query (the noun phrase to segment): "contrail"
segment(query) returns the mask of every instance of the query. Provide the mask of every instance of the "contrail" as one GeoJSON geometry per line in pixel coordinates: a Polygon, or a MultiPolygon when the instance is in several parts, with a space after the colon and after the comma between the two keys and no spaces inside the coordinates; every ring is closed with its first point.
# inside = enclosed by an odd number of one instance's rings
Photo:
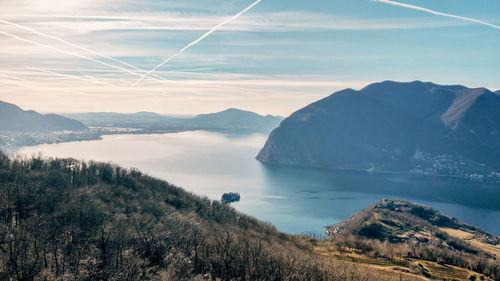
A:
{"type": "Polygon", "coordinates": [[[14,80],[21,81],[29,81],[29,80],[16,77],[12,77],[12,76],[0,73],[0,77],[2,77],[14,80]]]}
{"type": "Polygon", "coordinates": [[[80,76],[65,74],[52,71],[46,69],[33,67],[25,66],[24,66],[25,68],[30,70],[37,71],[41,72],[58,76],[63,77],[81,80],[84,81],[88,81],[92,79],[88,78],[84,78],[80,76]]]}
{"type": "Polygon", "coordinates": [[[70,42],[55,36],[39,31],[29,27],[12,22],[6,20],[0,19],[0,23],[1,23],[17,27],[26,30],[44,37],[52,39],[70,46],[87,52],[107,59],[112,60],[121,64],[132,68],[141,72],[146,72],[128,63],[112,57],[106,55],[89,49],[84,47],[70,42]]]}
{"type": "Polygon", "coordinates": [[[84,73],[80,72],[83,76],[84,77],[81,76],[66,74],[61,73],[46,69],[34,67],[27,66],[23,66],[27,69],[55,75],[57,76],[64,77],[81,80],[84,81],[90,81],[98,83],[103,85],[114,86],[112,85],[101,81],[84,73]]]}
{"type": "Polygon", "coordinates": [[[429,9],[422,7],[404,3],[388,0],[372,0],[370,1],[385,3],[391,5],[417,10],[437,15],[453,18],[471,22],[480,24],[488,26],[500,30],[500,26],[495,25],[481,20],[470,18],[452,14],[445,13],[429,9]]]}
{"type": "Polygon", "coordinates": [[[234,20],[251,9],[260,2],[263,0],[257,0],[249,6],[232,17],[225,20],[195,40],[193,41],[176,53],[168,58],[151,70],[143,74],[133,85],[134,86],[138,85],[142,80],[156,70],[176,57],[181,54],[188,49],[193,46],[200,42],[214,32],[226,24],[234,20]]]}
{"type": "Polygon", "coordinates": [[[122,67],[109,64],[95,59],[90,57],[69,51],[61,49],[34,41],[24,38],[18,36],[7,32],[1,31],[0,30],[0,34],[25,42],[33,44],[42,47],[50,49],[67,54],[73,56],[92,61],[105,66],[127,72],[133,75],[137,76],[141,76],[141,74],[132,71],[128,69],[122,67]]]}
{"type": "Polygon", "coordinates": [[[86,77],[91,80],[95,82],[100,84],[109,86],[113,87],[117,87],[116,86],[110,83],[102,81],[98,79],[83,72],[78,72],[81,74],[85,77],[86,77]]]}

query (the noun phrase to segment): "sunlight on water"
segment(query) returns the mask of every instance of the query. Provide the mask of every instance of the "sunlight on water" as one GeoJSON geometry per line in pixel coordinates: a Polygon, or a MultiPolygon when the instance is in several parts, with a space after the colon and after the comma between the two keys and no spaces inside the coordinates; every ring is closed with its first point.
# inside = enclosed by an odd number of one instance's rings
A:
{"type": "Polygon", "coordinates": [[[195,193],[218,201],[224,192],[239,192],[242,200],[233,206],[243,212],[276,225],[279,230],[292,233],[300,233],[309,231],[322,232],[322,226],[340,221],[383,198],[407,199],[432,206],[443,212],[496,234],[500,234],[500,191],[499,187],[453,181],[412,180],[405,176],[387,177],[341,174],[314,170],[264,165],[253,158],[265,142],[267,136],[259,134],[227,134],[199,131],[170,134],[150,135],[118,135],[104,136],[103,140],[42,145],[22,148],[17,153],[30,155],[40,152],[47,156],[56,157],[71,157],[79,159],[112,162],[128,167],[135,167],[154,176],[164,179],[195,193]]]}

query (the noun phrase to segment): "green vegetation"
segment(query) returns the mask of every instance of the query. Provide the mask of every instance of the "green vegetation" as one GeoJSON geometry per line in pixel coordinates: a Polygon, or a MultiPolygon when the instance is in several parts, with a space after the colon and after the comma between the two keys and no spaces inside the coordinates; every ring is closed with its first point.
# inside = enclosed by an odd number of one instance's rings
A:
{"type": "Polygon", "coordinates": [[[399,273],[390,273],[342,261],[334,261],[314,253],[311,246],[302,238],[277,232],[274,227],[237,212],[225,204],[196,196],[165,182],[143,174],[135,169],[126,169],[110,164],[78,161],[73,159],[9,158],[0,152],[0,280],[32,281],[37,280],[277,280],[346,280],[411,280],[399,273]]]}

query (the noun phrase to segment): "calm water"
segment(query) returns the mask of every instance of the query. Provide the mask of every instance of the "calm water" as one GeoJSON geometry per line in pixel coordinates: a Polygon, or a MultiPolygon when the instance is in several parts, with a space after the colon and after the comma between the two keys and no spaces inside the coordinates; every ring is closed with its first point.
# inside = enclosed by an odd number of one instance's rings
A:
{"type": "Polygon", "coordinates": [[[153,135],[121,135],[105,136],[103,140],[43,145],[22,148],[17,153],[32,154],[40,152],[47,156],[64,157],[112,162],[129,167],[135,167],[150,174],[164,179],[195,193],[219,200],[223,192],[239,192],[242,197],[241,201],[233,205],[236,209],[276,225],[279,230],[290,233],[321,232],[323,226],[338,222],[367,206],[383,198],[393,198],[406,199],[432,206],[452,216],[496,234],[500,234],[500,186],[486,185],[475,183],[461,183],[456,181],[416,180],[403,176],[386,176],[350,175],[321,171],[288,167],[269,166],[256,161],[254,157],[265,142],[266,136],[258,134],[248,135],[224,134],[201,131],[171,134],[153,135]]]}

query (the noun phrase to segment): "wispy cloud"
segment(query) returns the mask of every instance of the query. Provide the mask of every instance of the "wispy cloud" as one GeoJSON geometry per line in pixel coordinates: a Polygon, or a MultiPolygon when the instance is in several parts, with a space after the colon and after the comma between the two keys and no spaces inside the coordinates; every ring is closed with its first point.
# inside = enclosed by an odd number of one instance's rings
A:
{"type": "MultiPolygon", "coordinates": [[[[7,17],[18,22],[24,22],[49,30],[60,29],[71,30],[80,34],[108,31],[134,31],[138,32],[151,31],[202,31],[207,30],[207,26],[214,26],[226,18],[220,15],[192,13],[168,12],[148,12],[146,13],[116,13],[112,16],[96,15],[28,15],[12,14],[7,17]]],[[[353,30],[391,30],[420,29],[463,25],[455,21],[441,22],[423,21],[417,18],[403,18],[399,19],[352,17],[339,16],[315,12],[293,11],[286,12],[262,12],[256,13],[251,16],[243,16],[237,19],[230,25],[221,26],[218,30],[229,31],[270,32],[318,31],[353,30]]]]}
{"type": "Polygon", "coordinates": [[[106,55],[92,50],[88,48],[75,44],[63,39],[34,29],[27,26],[22,25],[2,19],[0,19],[0,23],[1,23],[17,27],[31,32],[44,37],[55,40],[64,44],[92,54],[101,57],[117,62],[125,66],[138,70],[142,72],[140,69],[128,63],[112,57],[106,55]]]}
{"type": "Polygon", "coordinates": [[[135,82],[134,86],[138,85],[142,80],[156,70],[175,58],[176,57],[184,52],[191,47],[197,44],[214,32],[221,28],[223,26],[239,17],[250,10],[255,6],[263,0],[257,0],[247,7],[235,15],[223,21],[195,40],[190,43],[174,54],[155,67],[151,70],[145,73],[135,82]]]}
{"type": "MultiPolygon", "coordinates": [[[[354,81],[339,77],[308,75],[264,75],[225,73],[218,74],[194,72],[173,73],[183,79],[163,81],[148,80],[139,88],[130,88],[129,84],[119,83],[125,81],[117,75],[113,78],[99,79],[104,82],[116,84],[115,88],[95,83],[83,77],[78,78],[49,70],[29,67],[31,68],[14,69],[4,74],[10,77],[22,77],[23,81],[13,81],[0,87],[0,94],[4,100],[18,104],[26,108],[52,112],[111,111],[131,112],[142,110],[153,111],[168,114],[188,114],[201,111],[215,111],[225,109],[225,107],[235,107],[258,111],[264,114],[270,113],[286,115],[299,108],[330,93],[335,90],[347,87],[363,87],[368,81],[354,81]],[[66,78],[64,83],[51,79],[55,77],[66,78]]],[[[172,73],[159,71],[159,75],[172,75],[172,73]]]]}
{"type": "Polygon", "coordinates": [[[25,68],[30,70],[37,71],[57,76],[66,78],[79,80],[87,82],[93,82],[98,84],[103,85],[114,87],[114,85],[106,82],[104,82],[94,77],[89,75],[82,72],[79,72],[80,75],[74,75],[61,73],[47,69],[34,67],[26,66],[25,67],[25,68]]]}
{"type": "Polygon", "coordinates": [[[494,28],[500,30],[500,26],[495,25],[484,21],[472,18],[456,15],[437,11],[422,7],[414,5],[388,0],[370,0],[374,2],[379,2],[391,5],[407,8],[425,12],[428,13],[446,17],[453,18],[461,20],[475,23],[480,24],[494,28]]]}
{"type": "Polygon", "coordinates": [[[41,43],[9,33],[4,31],[0,31],[0,34],[3,35],[28,43],[32,44],[49,49],[60,52],[65,54],[84,59],[115,69],[137,76],[141,76],[141,74],[137,73],[125,68],[118,66],[112,65],[102,61],[95,59],[91,57],[70,51],[61,49],[56,47],[41,43]]]}
{"type": "MultiPolygon", "coordinates": [[[[169,68],[158,68],[137,87],[129,87],[144,71],[151,69],[169,55],[177,52],[198,36],[232,16],[240,5],[248,5],[256,0],[195,0],[189,1],[167,0],[68,0],[54,5],[52,0],[0,0],[2,6],[0,28],[0,83],[0,97],[25,107],[43,111],[70,112],[95,110],[128,111],[148,110],[171,114],[186,114],[236,107],[262,112],[285,115],[336,90],[347,87],[361,87],[373,81],[386,79],[405,80],[417,79],[498,88],[498,74],[497,37],[484,38],[477,30],[484,26],[479,24],[474,30],[460,28],[477,23],[452,17],[426,17],[426,21],[417,13],[412,17],[387,17],[388,11],[369,1],[359,1],[352,5],[343,0],[318,1],[313,5],[306,5],[300,0],[262,2],[260,7],[222,26],[204,42],[169,63],[169,68]],[[456,44],[466,38],[468,44],[456,44]],[[442,29],[430,29],[447,27],[445,35],[442,29]]],[[[491,21],[492,12],[499,4],[484,0],[489,6],[481,16],[485,21],[491,21]]],[[[475,3],[465,3],[461,8],[473,7],[475,3]]]]}
{"type": "MultiPolygon", "coordinates": [[[[125,68],[114,68],[116,69],[123,70],[130,73],[134,73],[137,75],[139,75],[146,71],[144,71],[135,66],[121,60],[115,58],[95,51],[77,44],[75,44],[59,37],[48,34],[26,26],[2,19],[0,19],[0,23],[1,23],[25,30],[41,36],[47,38],[51,39],[69,46],[91,54],[102,58],[107,59],[133,69],[137,71],[124,70],[125,68]]],[[[91,59],[92,61],[97,62],[106,66],[111,66],[110,64],[106,64],[99,60],[91,59]]],[[[67,54],[79,55],[73,52],[64,52],[67,54]]],[[[23,39],[18,36],[10,36],[11,37],[17,39],[23,39]]],[[[45,47],[49,47],[54,50],[60,50],[57,48],[51,47],[47,45],[45,47]]],[[[38,42],[30,42],[30,40],[22,40],[25,42],[34,43],[38,42]]],[[[78,57],[89,59],[87,56],[80,56],[78,57]]],[[[92,79],[97,80],[95,78],[88,75],[86,76],[92,79]]],[[[39,43],[35,45],[41,46],[39,43]]],[[[8,33],[3,35],[8,35],[9,37],[8,33]]]]}

